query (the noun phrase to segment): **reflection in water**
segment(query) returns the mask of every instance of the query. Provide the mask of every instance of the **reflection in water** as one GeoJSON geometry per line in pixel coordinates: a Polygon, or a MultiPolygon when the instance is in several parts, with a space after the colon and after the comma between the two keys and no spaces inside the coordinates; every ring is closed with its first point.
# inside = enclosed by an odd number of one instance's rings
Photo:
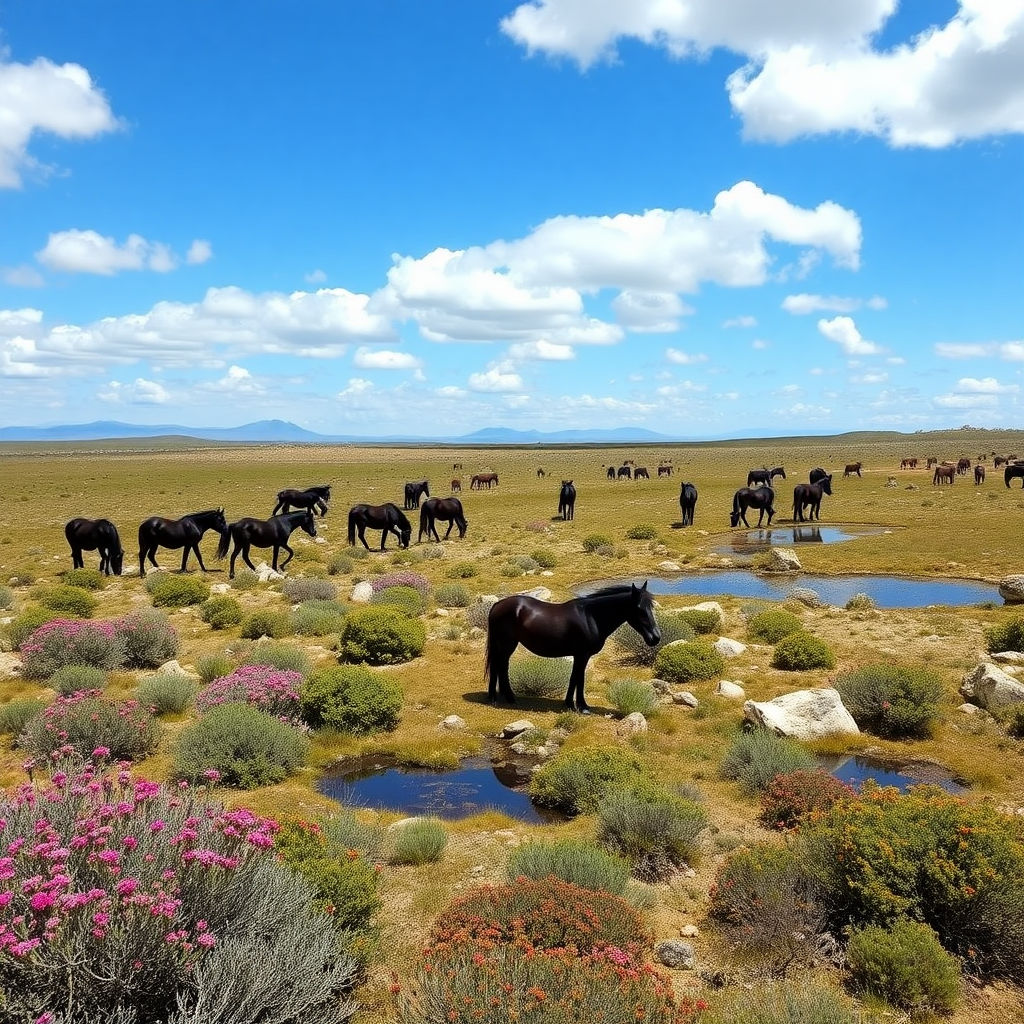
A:
{"type": "Polygon", "coordinates": [[[714,548],[717,553],[743,555],[752,555],[766,551],[772,546],[812,543],[832,544],[885,533],[886,529],[882,527],[844,527],[822,526],[818,523],[758,529],[732,534],[728,544],[714,548]]]}
{"type": "Polygon", "coordinates": [[[839,780],[852,786],[859,791],[867,780],[874,780],[879,786],[895,787],[904,792],[914,785],[925,783],[939,786],[949,793],[958,794],[964,792],[965,786],[957,782],[945,767],[931,762],[907,762],[889,761],[862,755],[835,758],[823,756],[818,758],[819,765],[839,780]]]}

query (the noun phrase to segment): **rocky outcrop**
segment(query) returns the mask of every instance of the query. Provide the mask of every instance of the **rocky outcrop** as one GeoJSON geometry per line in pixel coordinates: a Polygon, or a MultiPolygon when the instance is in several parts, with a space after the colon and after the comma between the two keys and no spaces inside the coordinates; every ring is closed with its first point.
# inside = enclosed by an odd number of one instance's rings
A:
{"type": "Polygon", "coordinates": [[[744,719],[758,727],[768,729],[777,735],[802,740],[814,740],[835,735],[859,733],[859,729],[850,712],[845,708],[837,690],[830,688],[793,691],[767,702],[746,701],[744,705],[744,719]]]}
{"type": "Polygon", "coordinates": [[[999,595],[1008,603],[1024,603],[1024,574],[1008,575],[999,581],[999,595]]]}
{"type": "Polygon", "coordinates": [[[767,552],[764,562],[761,567],[764,572],[794,572],[802,570],[802,566],[794,550],[790,548],[773,547],[767,552]]]}
{"type": "Polygon", "coordinates": [[[969,701],[987,710],[991,710],[1017,703],[1024,703],[1024,685],[994,664],[990,663],[982,663],[963,676],[959,692],[969,701]]]}

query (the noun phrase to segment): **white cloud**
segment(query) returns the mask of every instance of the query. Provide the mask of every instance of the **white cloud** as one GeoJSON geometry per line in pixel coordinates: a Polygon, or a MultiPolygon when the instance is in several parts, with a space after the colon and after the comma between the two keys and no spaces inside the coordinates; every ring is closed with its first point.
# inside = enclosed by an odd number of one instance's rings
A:
{"type": "Polygon", "coordinates": [[[197,391],[209,393],[251,397],[266,394],[266,388],[254,379],[248,370],[241,366],[231,365],[225,375],[218,380],[203,382],[195,386],[197,391]]]}
{"type": "Polygon", "coordinates": [[[874,310],[887,309],[887,300],[880,296],[874,296],[865,301],[861,298],[838,296],[823,296],[815,294],[801,293],[787,296],[780,305],[782,309],[795,315],[803,315],[821,311],[844,313],[852,312],[864,306],[874,310]]]}
{"type": "Polygon", "coordinates": [[[872,385],[884,383],[888,380],[888,374],[885,372],[870,372],[858,375],[850,377],[850,383],[857,385],[872,385]]]}
{"type": "Polygon", "coordinates": [[[422,361],[410,353],[378,349],[371,349],[364,346],[358,348],[353,357],[353,363],[357,368],[366,369],[407,370],[421,369],[423,365],[422,361]]]}
{"type": "Polygon", "coordinates": [[[43,286],[44,280],[41,274],[33,267],[24,264],[14,267],[0,267],[0,279],[6,284],[13,287],[26,287],[37,288],[43,286]]]}
{"type": "Polygon", "coordinates": [[[955,359],[993,357],[1001,358],[1006,361],[1024,361],[1024,340],[999,343],[994,342],[978,343],[936,343],[934,347],[935,352],[940,358],[955,359]]]}
{"type": "Polygon", "coordinates": [[[723,321],[722,327],[726,329],[733,328],[751,328],[757,326],[757,319],[753,316],[745,315],[723,321]]]}
{"type": "Polygon", "coordinates": [[[790,407],[773,409],[773,414],[782,417],[811,422],[821,421],[831,416],[831,409],[823,406],[811,405],[804,403],[795,403],[790,407]]]}
{"type": "Polygon", "coordinates": [[[200,265],[210,260],[213,255],[212,245],[209,241],[201,239],[196,239],[191,244],[186,254],[186,263],[190,265],[200,265]]]}
{"type": "Polygon", "coordinates": [[[831,320],[822,319],[818,321],[818,330],[824,337],[840,346],[847,356],[879,354],[884,350],[873,342],[864,339],[858,331],[852,318],[845,316],[837,316],[831,320]]]}
{"type": "Polygon", "coordinates": [[[703,353],[690,353],[671,347],[665,350],[665,357],[668,362],[678,365],[690,365],[700,363],[707,362],[709,357],[703,353]]]}
{"type": "Polygon", "coordinates": [[[516,343],[510,346],[508,351],[511,358],[518,360],[556,361],[568,361],[575,358],[575,350],[569,345],[552,343],[544,339],[532,341],[516,343]]]}
{"type": "Polygon", "coordinates": [[[22,182],[22,172],[26,169],[44,170],[27,151],[32,137],[38,133],[48,133],[64,139],[89,139],[114,130],[118,124],[103,93],[96,88],[87,70],[76,64],[56,65],[42,57],[28,65],[5,61],[5,51],[0,51],[0,188],[19,188],[22,182]]]}
{"type": "Polygon", "coordinates": [[[752,340],[751,347],[756,350],[763,350],[770,347],[770,342],[764,339],[759,338],[752,340]]]}
{"type": "MultiPolygon", "coordinates": [[[[151,242],[136,234],[130,235],[124,244],[118,244],[113,238],[101,236],[96,231],[71,229],[66,231],[51,233],[45,248],[36,254],[38,261],[52,270],[74,273],[88,273],[111,276],[123,270],[149,270],[159,272],[167,272],[177,268],[179,259],[164,242],[151,242]]],[[[187,258],[189,263],[203,263],[212,256],[212,248],[208,242],[197,240],[190,247],[187,258]]]]}
{"type": "Polygon", "coordinates": [[[99,392],[96,397],[102,401],[112,404],[127,404],[144,405],[165,404],[171,401],[172,395],[160,383],[142,378],[137,378],[132,384],[123,384],[115,380],[110,382],[107,386],[107,390],[99,392]]]}
{"type": "Polygon", "coordinates": [[[359,395],[363,395],[373,390],[374,385],[371,381],[361,378],[351,378],[348,383],[348,386],[337,394],[338,399],[349,399],[359,395]]]}
{"type": "Polygon", "coordinates": [[[475,392],[496,393],[514,393],[523,391],[524,383],[521,377],[515,370],[515,365],[510,361],[506,360],[491,365],[486,371],[471,374],[468,381],[468,389],[475,392]]]}
{"type": "Polygon", "coordinates": [[[612,305],[618,320],[623,326],[636,333],[671,333],[679,329],[679,317],[694,313],[693,309],[684,304],[674,292],[651,292],[624,290],[613,300],[612,305]]]}
{"type": "Polygon", "coordinates": [[[886,358],[886,363],[898,366],[905,365],[907,361],[904,357],[896,356],[891,356],[886,358]]]}
{"type": "Polygon", "coordinates": [[[997,404],[997,396],[990,394],[947,394],[936,396],[933,400],[934,404],[942,408],[959,409],[990,408],[997,404]]]}
{"type": "Polygon", "coordinates": [[[955,390],[959,393],[988,394],[1013,393],[1020,391],[1019,384],[1001,384],[996,378],[988,377],[981,379],[966,377],[960,379],[957,383],[955,390]]]}
{"type": "Polygon", "coordinates": [[[316,269],[305,275],[305,280],[307,283],[315,285],[324,283],[327,279],[326,273],[320,269],[316,269]]]}

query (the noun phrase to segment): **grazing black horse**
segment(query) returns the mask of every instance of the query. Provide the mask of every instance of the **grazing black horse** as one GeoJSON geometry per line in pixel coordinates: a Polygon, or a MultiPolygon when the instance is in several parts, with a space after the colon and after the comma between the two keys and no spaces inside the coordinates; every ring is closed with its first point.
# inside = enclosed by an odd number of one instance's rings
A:
{"type": "Polygon", "coordinates": [[[561,484],[558,509],[558,514],[562,517],[563,521],[574,520],[574,507],[576,499],[576,490],[572,480],[563,480],[561,484]]]}
{"type": "Polygon", "coordinates": [[[827,473],[822,467],[818,467],[811,470],[809,474],[809,483],[813,484],[818,483],[827,477],[831,482],[832,474],[827,473]]]}
{"type": "Polygon", "coordinates": [[[404,509],[413,509],[419,507],[421,496],[429,498],[430,496],[428,480],[424,480],[416,482],[407,482],[404,486],[404,509]]]}
{"type": "Polygon", "coordinates": [[[382,505],[358,504],[351,507],[348,516],[348,544],[355,545],[357,530],[359,539],[367,550],[370,550],[365,538],[365,529],[370,528],[382,531],[380,551],[384,551],[388,532],[393,532],[398,539],[400,547],[408,548],[410,543],[412,528],[408,519],[397,506],[390,502],[382,505]]]}
{"type": "Polygon", "coordinates": [[[641,588],[632,584],[610,586],[564,603],[550,603],[520,593],[497,601],[489,612],[485,659],[489,702],[494,703],[499,695],[511,705],[516,701],[509,680],[509,661],[519,643],[536,655],[551,658],[572,656],[574,660],[565,700],[565,707],[583,712],[588,710],[584,695],[585,670],[590,658],[599,652],[612,632],[626,622],[652,647],[662,639],[655,617],[653,601],[645,583],[641,588]]]}
{"type": "Polygon", "coordinates": [[[124,553],[116,527],[107,519],[92,520],[84,518],[74,518],[65,525],[65,536],[71,548],[73,568],[84,568],[82,550],[98,550],[100,557],[99,570],[106,575],[122,575],[124,553]]]}
{"type": "Polygon", "coordinates": [[[608,466],[606,475],[608,479],[612,480],[616,480],[616,468],[613,466],[608,466]]]}
{"type": "Polygon", "coordinates": [[[769,527],[774,513],[774,502],[775,492],[771,487],[763,485],[757,489],[745,488],[738,489],[734,496],[731,517],[731,526],[735,528],[739,525],[740,520],[748,527],[750,527],[745,514],[749,507],[759,509],[758,527],[760,527],[764,516],[767,511],[769,527]]]}
{"type": "Polygon", "coordinates": [[[1011,463],[1006,465],[1004,472],[1004,481],[1007,488],[1010,488],[1010,481],[1015,478],[1022,478],[1022,488],[1024,488],[1024,463],[1011,463]]]}
{"type": "Polygon", "coordinates": [[[780,476],[786,480],[786,475],[784,467],[779,466],[770,469],[766,468],[762,469],[753,469],[748,472],[747,487],[750,488],[755,484],[764,485],[770,487],[775,476],[780,476]]]}
{"type": "Polygon", "coordinates": [[[309,509],[315,512],[319,511],[321,517],[326,516],[331,493],[331,485],[316,485],[302,489],[285,489],[277,493],[277,502],[271,514],[273,516],[290,511],[292,507],[309,509]]]}
{"type": "Polygon", "coordinates": [[[250,547],[273,548],[272,567],[274,571],[283,570],[293,556],[293,551],[287,542],[291,534],[297,527],[314,537],[318,534],[312,510],[307,509],[273,516],[268,520],[244,518],[232,524],[222,533],[217,552],[218,559],[225,556],[232,541],[234,545],[230,561],[229,578],[234,578],[236,560],[240,552],[246,565],[252,570],[257,571],[249,557],[250,547]],[[278,567],[278,557],[282,548],[288,553],[286,559],[278,567]]]}
{"type": "Polygon", "coordinates": [[[672,476],[672,465],[659,465],[657,469],[657,473],[658,477],[665,476],[672,476]]]}
{"type": "Polygon", "coordinates": [[[692,483],[684,482],[681,486],[679,501],[680,505],[681,513],[682,526],[693,525],[695,508],[697,503],[698,493],[697,488],[692,483]]]}
{"type": "Polygon", "coordinates": [[[219,532],[223,544],[227,529],[227,524],[223,508],[187,514],[176,521],[160,517],[151,517],[139,526],[139,576],[145,576],[145,564],[147,557],[153,567],[158,568],[155,558],[157,547],[163,547],[173,549],[184,548],[180,572],[186,572],[189,554],[194,551],[202,572],[206,571],[201,555],[199,544],[206,531],[211,529],[219,532]]]}
{"type": "Polygon", "coordinates": [[[458,526],[460,539],[464,537],[468,526],[460,499],[454,497],[448,498],[431,497],[425,500],[420,509],[420,528],[417,542],[421,542],[425,531],[429,541],[431,534],[436,541],[442,540],[435,529],[435,520],[450,521],[444,539],[447,540],[454,526],[458,526]]]}
{"type": "Polygon", "coordinates": [[[827,475],[820,482],[811,484],[798,484],[794,489],[794,503],[793,520],[801,522],[805,521],[804,508],[809,507],[808,520],[820,519],[820,507],[823,494],[831,495],[831,475],[827,475]]]}
{"type": "Polygon", "coordinates": [[[650,479],[648,469],[642,466],[634,468],[633,475],[634,481],[641,479],[650,479]]]}
{"type": "Polygon", "coordinates": [[[625,478],[631,480],[632,472],[630,465],[623,464],[617,471],[617,479],[625,478]]]}

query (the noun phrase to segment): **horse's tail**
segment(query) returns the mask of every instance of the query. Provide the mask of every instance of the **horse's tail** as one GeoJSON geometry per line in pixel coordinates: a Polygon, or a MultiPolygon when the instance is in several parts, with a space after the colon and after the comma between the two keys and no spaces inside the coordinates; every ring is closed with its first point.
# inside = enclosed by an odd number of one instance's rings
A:
{"type": "Polygon", "coordinates": [[[218,560],[224,558],[227,554],[230,546],[231,538],[231,529],[229,525],[220,536],[220,538],[215,556],[218,560]]]}
{"type": "Polygon", "coordinates": [[[421,542],[424,531],[427,531],[429,541],[430,537],[429,506],[425,502],[420,508],[420,524],[417,542],[421,542]]]}
{"type": "Polygon", "coordinates": [[[355,545],[356,529],[356,525],[354,509],[350,509],[348,517],[347,541],[349,545],[355,545]]]}
{"type": "Polygon", "coordinates": [[[737,516],[739,515],[740,509],[739,492],[736,492],[734,495],[732,507],[732,513],[737,516]]]}

